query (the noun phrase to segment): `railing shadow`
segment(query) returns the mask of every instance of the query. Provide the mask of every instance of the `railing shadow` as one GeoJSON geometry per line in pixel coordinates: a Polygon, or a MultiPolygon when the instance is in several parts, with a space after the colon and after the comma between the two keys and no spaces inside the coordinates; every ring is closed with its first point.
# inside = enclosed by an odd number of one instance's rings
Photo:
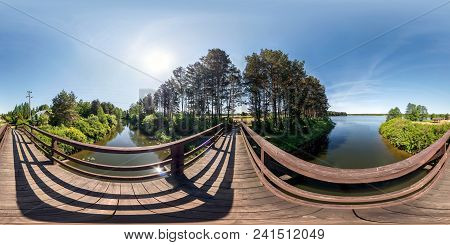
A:
{"type": "Polygon", "coordinates": [[[40,153],[28,143],[23,135],[14,130],[13,135],[13,147],[17,203],[23,216],[35,220],[48,222],[77,223],[101,222],[106,223],[171,223],[218,220],[229,214],[233,201],[233,191],[230,187],[233,178],[235,159],[236,138],[234,130],[231,134],[223,136],[222,143],[216,142],[217,148],[213,147],[208,152],[210,159],[201,170],[192,177],[167,177],[167,186],[162,186],[160,191],[144,194],[128,193],[112,194],[107,192],[113,182],[105,182],[108,186],[105,192],[99,191],[87,181],[82,184],[77,184],[77,174],[67,174],[67,178],[55,174],[50,168],[60,168],[53,165],[47,160],[43,161],[40,153]],[[220,182],[218,191],[213,195],[207,193],[216,182],[220,182]],[[148,198],[157,200],[149,204],[140,203],[139,200],[148,198]],[[114,200],[113,204],[99,203],[101,199],[114,200]],[[117,215],[120,211],[132,211],[133,214],[117,215]],[[180,197],[175,195],[181,191],[187,194],[180,197]],[[122,202],[118,200],[135,200],[135,202],[122,202]],[[223,176],[219,178],[220,173],[224,171],[223,176]],[[169,207],[172,211],[165,212],[169,207]],[[198,182],[201,178],[204,182],[198,182]]]}

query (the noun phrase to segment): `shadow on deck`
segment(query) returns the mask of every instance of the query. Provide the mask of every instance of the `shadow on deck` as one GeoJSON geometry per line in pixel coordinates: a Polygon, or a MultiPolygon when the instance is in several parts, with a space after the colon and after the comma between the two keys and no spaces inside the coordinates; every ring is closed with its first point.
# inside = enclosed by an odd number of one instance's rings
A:
{"type": "Polygon", "coordinates": [[[108,182],[81,177],[52,164],[47,160],[42,160],[43,156],[28,143],[23,135],[14,130],[13,135],[13,148],[17,204],[23,216],[36,221],[70,223],[85,222],[119,223],[168,223],[213,221],[221,219],[228,215],[233,205],[234,190],[230,187],[234,176],[236,142],[236,132],[223,136],[207,154],[197,162],[202,168],[188,177],[171,177],[154,181],[131,183],[108,182]]]}

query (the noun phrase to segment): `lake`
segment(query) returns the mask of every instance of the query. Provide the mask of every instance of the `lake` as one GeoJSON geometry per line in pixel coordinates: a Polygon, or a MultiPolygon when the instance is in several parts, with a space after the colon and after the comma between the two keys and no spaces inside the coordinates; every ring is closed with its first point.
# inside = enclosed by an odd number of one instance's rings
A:
{"type": "Polygon", "coordinates": [[[406,159],[411,155],[408,153],[397,149],[384,139],[379,133],[379,127],[386,120],[386,116],[338,116],[336,117],[331,117],[332,121],[336,124],[334,129],[325,137],[315,142],[316,146],[301,150],[295,154],[304,159],[317,164],[338,168],[350,169],[351,168],[365,168],[376,167],[385,165],[406,159]]]}

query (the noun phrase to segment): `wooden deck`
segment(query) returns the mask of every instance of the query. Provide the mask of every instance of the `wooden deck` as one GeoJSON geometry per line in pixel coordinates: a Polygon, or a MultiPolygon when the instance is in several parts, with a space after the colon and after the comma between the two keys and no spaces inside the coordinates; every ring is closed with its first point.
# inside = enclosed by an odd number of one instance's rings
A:
{"type": "Polygon", "coordinates": [[[223,224],[333,224],[422,223],[439,223],[450,224],[450,173],[448,168],[443,169],[442,176],[431,190],[417,200],[392,207],[355,210],[339,210],[325,209],[294,204],[279,198],[266,189],[260,182],[251,163],[241,135],[235,131],[220,138],[210,150],[190,168],[186,169],[184,178],[167,178],[132,183],[120,182],[111,182],[83,177],[51,163],[26,137],[17,131],[11,130],[6,136],[4,145],[0,152],[0,224],[68,223],[200,223],[223,224]]]}

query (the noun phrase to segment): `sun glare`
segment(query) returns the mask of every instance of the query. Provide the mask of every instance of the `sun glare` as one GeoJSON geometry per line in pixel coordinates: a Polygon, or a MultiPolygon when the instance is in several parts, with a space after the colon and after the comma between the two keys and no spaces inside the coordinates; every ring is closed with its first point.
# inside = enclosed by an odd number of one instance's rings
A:
{"type": "Polygon", "coordinates": [[[145,68],[154,73],[158,73],[169,72],[171,69],[171,65],[173,62],[173,55],[166,51],[161,49],[155,49],[143,54],[143,61],[145,68]]]}

